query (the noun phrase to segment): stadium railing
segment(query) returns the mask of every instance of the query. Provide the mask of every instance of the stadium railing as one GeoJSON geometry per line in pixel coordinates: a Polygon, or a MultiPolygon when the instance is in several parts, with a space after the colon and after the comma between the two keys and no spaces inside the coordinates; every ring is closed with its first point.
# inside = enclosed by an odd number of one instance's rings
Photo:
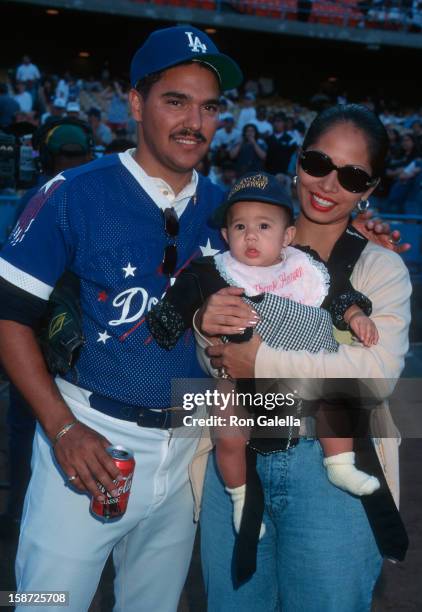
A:
{"type": "Polygon", "coordinates": [[[396,214],[383,213],[379,215],[385,221],[389,222],[392,230],[399,230],[401,234],[401,241],[410,243],[413,246],[410,250],[402,254],[403,259],[408,267],[412,280],[422,282],[422,215],[416,215],[408,214],[404,215],[396,214]]]}

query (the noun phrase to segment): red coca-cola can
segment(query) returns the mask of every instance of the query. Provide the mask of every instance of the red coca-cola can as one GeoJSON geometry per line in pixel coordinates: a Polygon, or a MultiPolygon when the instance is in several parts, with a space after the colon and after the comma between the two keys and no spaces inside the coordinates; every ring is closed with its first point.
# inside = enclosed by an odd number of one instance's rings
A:
{"type": "Polygon", "coordinates": [[[90,510],[94,516],[106,521],[121,519],[126,510],[130,493],[135,466],[135,461],[133,452],[121,446],[117,445],[106,448],[106,451],[111,457],[121,473],[122,476],[113,481],[118,492],[117,496],[113,497],[105,488],[101,483],[97,481],[97,485],[100,491],[105,497],[104,502],[100,502],[93,498],[91,499],[90,510]]]}

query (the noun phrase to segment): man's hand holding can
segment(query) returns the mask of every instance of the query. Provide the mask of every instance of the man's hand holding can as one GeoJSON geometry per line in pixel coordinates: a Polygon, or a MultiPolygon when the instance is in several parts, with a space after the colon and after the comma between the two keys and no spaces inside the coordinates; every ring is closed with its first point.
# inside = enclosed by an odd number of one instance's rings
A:
{"type": "Polygon", "coordinates": [[[59,464],[68,478],[68,482],[80,492],[87,492],[99,501],[104,501],[104,496],[98,489],[97,481],[101,482],[107,491],[112,495],[117,495],[116,485],[113,481],[120,477],[120,472],[115,463],[105,449],[112,445],[106,438],[82,423],[78,421],[68,432],[57,440],[54,446],[54,453],[59,464]]]}

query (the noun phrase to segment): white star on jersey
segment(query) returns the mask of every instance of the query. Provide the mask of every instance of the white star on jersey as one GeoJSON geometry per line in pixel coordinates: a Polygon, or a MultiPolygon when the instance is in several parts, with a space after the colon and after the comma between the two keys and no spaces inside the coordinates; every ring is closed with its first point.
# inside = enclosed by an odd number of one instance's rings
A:
{"type": "Polygon", "coordinates": [[[42,186],[41,189],[44,190],[44,193],[48,193],[47,192],[54,183],[58,181],[63,181],[67,179],[60,173],[54,177],[42,186]]]}
{"type": "Polygon", "coordinates": [[[122,269],[125,273],[125,278],[127,278],[130,276],[134,277],[135,275],[136,267],[131,266],[130,261],[125,268],[124,266],[122,269]]]}
{"type": "Polygon", "coordinates": [[[204,246],[200,246],[201,251],[203,256],[212,256],[220,252],[218,251],[220,250],[213,249],[211,246],[210,239],[208,238],[207,244],[204,246]]]}
{"type": "Polygon", "coordinates": [[[103,342],[103,344],[106,344],[106,341],[112,336],[108,335],[107,331],[102,332],[104,333],[100,333],[98,334],[99,336],[97,340],[97,342],[103,342]]]}

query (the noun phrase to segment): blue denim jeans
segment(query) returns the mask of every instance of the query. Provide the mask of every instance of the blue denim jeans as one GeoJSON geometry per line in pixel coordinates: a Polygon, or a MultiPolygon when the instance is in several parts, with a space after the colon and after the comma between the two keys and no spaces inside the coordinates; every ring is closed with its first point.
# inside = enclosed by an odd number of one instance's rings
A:
{"type": "Polygon", "coordinates": [[[382,567],[382,560],[360,500],[332,485],[327,479],[321,447],[318,441],[305,439],[296,446],[284,452],[258,457],[257,466],[265,494],[264,520],[267,530],[258,547],[257,571],[247,583],[235,591],[232,580],[232,561],[234,541],[232,522],[232,503],[218,474],[213,454],[209,460],[205,484],[201,525],[201,545],[204,579],[208,597],[208,612],[275,612],[370,612],[373,589],[382,567]]]}

